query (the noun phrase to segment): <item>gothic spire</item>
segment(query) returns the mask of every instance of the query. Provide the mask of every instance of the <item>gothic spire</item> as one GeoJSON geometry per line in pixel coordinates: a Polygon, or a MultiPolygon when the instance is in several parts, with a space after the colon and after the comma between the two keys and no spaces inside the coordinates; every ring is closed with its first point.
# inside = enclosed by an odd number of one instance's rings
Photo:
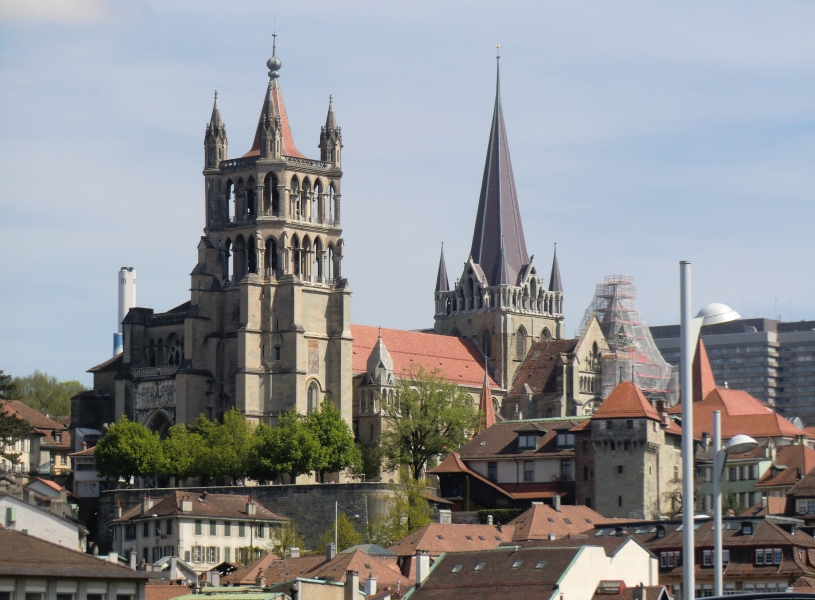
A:
{"type": "Polygon", "coordinates": [[[435,292],[442,292],[449,291],[449,283],[443,251],[443,242],[440,256],[440,260],[438,269],[436,285],[435,292]]]}
{"type": "Polygon", "coordinates": [[[214,103],[211,117],[210,126],[214,127],[219,126],[223,124],[221,118],[218,101],[218,95],[217,90],[214,93],[214,103]]]}
{"type": "Polygon", "coordinates": [[[506,266],[511,284],[515,285],[518,273],[528,263],[528,259],[511,163],[500,98],[500,74],[497,61],[496,78],[496,92],[494,110],[471,250],[474,261],[481,265],[490,285],[497,285],[501,270],[506,266]],[[505,246],[504,259],[500,258],[501,246],[505,246]]]}
{"type": "Polygon", "coordinates": [[[333,108],[333,97],[331,94],[329,97],[329,104],[327,118],[325,127],[327,131],[331,131],[337,127],[334,113],[333,108]]]}
{"type": "Polygon", "coordinates": [[[554,292],[563,292],[559,267],[557,258],[556,245],[555,245],[554,256],[552,266],[549,283],[549,291],[554,292]]]}
{"type": "Polygon", "coordinates": [[[276,55],[276,34],[272,34],[275,39],[273,46],[273,55],[265,62],[268,68],[269,82],[252,147],[244,156],[257,156],[261,154],[261,132],[264,126],[264,118],[280,118],[281,145],[280,153],[284,155],[305,158],[303,154],[299,152],[295,146],[282,95],[279,79],[279,71],[282,65],[281,61],[276,55]]]}

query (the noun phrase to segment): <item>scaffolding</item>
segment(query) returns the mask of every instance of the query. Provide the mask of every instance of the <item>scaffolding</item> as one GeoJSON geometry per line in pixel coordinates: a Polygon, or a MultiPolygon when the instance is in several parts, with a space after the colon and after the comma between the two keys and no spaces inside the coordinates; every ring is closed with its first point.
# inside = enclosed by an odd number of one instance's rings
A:
{"type": "Polygon", "coordinates": [[[638,312],[636,302],[636,289],[630,276],[613,275],[605,277],[603,283],[597,285],[592,302],[586,310],[579,328],[581,334],[595,313],[609,348],[602,358],[602,396],[604,400],[621,381],[633,381],[650,401],[665,400],[670,407],[677,402],[677,368],[665,362],[654,342],[649,329],[638,312]]]}

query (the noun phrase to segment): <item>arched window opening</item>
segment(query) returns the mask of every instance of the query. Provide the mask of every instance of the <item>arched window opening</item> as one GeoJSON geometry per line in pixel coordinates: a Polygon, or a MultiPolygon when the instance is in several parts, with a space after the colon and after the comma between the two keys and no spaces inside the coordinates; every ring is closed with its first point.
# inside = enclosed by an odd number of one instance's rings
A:
{"type": "Polygon", "coordinates": [[[291,216],[295,219],[300,219],[301,211],[300,212],[301,204],[301,200],[300,196],[301,192],[298,179],[294,177],[291,183],[291,190],[290,194],[291,198],[291,216]]]}
{"type": "Polygon", "coordinates": [[[176,339],[168,338],[168,353],[167,366],[178,366],[181,364],[183,355],[183,346],[181,340],[175,336],[176,339]]]}
{"type": "Polygon", "coordinates": [[[530,295],[532,299],[536,298],[537,294],[537,285],[536,278],[533,276],[530,281],[530,295]]]}
{"type": "Polygon", "coordinates": [[[309,280],[311,280],[311,262],[312,250],[310,238],[306,236],[303,241],[303,247],[301,253],[301,268],[302,278],[309,280]]]}
{"type": "Polygon", "coordinates": [[[329,211],[328,219],[329,223],[333,224],[336,212],[335,201],[335,191],[334,184],[330,183],[328,190],[328,213],[329,211]]]}
{"type": "Polygon", "coordinates": [[[328,249],[327,263],[326,267],[327,271],[327,277],[330,281],[333,279],[334,265],[334,249],[333,245],[329,244],[328,249]]]}
{"type": "Polygon", "coordinates": [[[311,221],[311,200],[312,196],[311,191],[311,183],[309,179],[305,178],[302,183],[301,201],[302,219],[307,221],[311,221]]]}
{"type": "Polygon", "coordinates": [[[546,418],[550,418],[553,417],[553,410],[551,406],[546,408],[546,418]]]}
{"type": "Polygon", "coordinates": [[[297,276],[301,276],[300,265],[300,258],[301,252],[299,239],[296,233],[292,238],[291,249],[292,247],[292,265],[293,275],[297,276]]]}
{"type": "Polygon", "coordinates": [[[277,276],[278,270],[277,244],[274,238],[271,238],[266,241],[265,252],[265,259],[264,263],[266,268],[266,272],[267,276],[277,276]]]}
{"type": "Polygon", "coordinates": [[[255,245],[255,240],[254,236],[249,237],[247,247],[247,267],[249,273],[257,273],[257,255],[255,245]]]}
{"type": "Polygon", "coordinates": [[[314,183],[311,206],[311,222],[317,223],[322,221],[320,197],[322,194],[322,186],[319,180],[314,183]]]}
{"type": "Polygon", "coordinates": [[[482,353],[487,357],[491,357],[491,335],[489,330],[484,330],[482,333],[481,339],[482,353]]]}
{"type": "Polygon", "coordinates": [[[235,241],[233,251],[233,269],[235,281],[240,281],[244,276],[246,272],[246,248],[244,238],[239,235],[235,241]]]}
{"type": "Polygon", "coordinates": [[[229,180],[226,185],[226,200],[227,204],[226,208],[227,212],[227,218],[229,222],[235,222],[235,202],[236,202],[234,186],[233,182],[229,180]]]}
{"type": "Polygon", "coordinates": [[[312,381],[309,385],[308,389],[307,400],[307,412],[310,413],[314,412],[319,409],[319,403],[320,391],[318,383],[316,381],[312,381]]]}
{"type": "Polygon", "coordinates": [[[445,310],[446,314],[449,315],[452,313],[452,303],[451,298],[447,295],[446,301],[446,305],[445,310]]]}
{"type": "Polygon", "coordinates": [[[315,239],[314,246],[313,271],[319,281],[322,281],[323,275],[324,252],[321,239],[319,237],[315,239]]]}
{"type": "Polygon", "coordinates": [[[541,340],[547,342],[551,341],[552,337],[550,330],[546,327],[545,326],[541,334],[541,340]]]}
{"type": "Polygon", "coordinates": [[[231,240],[227,239],[225,243],[224,250],[223,262],[224,266],[224,278],[227,282],[230,278],[230,260],[232,253],[232,244],[231,240]]]}
{"type": "Polygon", "coordinates": [[[267,173],[264,179],[264,187],[263,191],[264,197],[264,204],[263,208],[265,212],[271,216],[279,216],[280,209],[279,205],[278,178],[272,173],[267,173]]]}
{"type": "Polygon", "coordinates": [[[246,209],[247,215],[251,217],[255,217],[257,213],[256,213],[255,190],[255,181],[252,177],[247,181],[246,190],[246,209]]]}
{"type": "Polygon", "coordinates": [[[523,327],[520,327],[516,333],[516,359],[521,360],[525,357],[526,351],[526,333],[523,327]]]}

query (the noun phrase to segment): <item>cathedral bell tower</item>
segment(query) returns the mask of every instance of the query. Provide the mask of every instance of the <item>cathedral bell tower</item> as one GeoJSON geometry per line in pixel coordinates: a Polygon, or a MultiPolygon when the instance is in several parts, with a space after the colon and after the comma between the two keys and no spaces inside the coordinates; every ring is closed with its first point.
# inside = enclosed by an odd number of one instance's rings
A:
{"type": "Polygon", "coordinates": [[[326,125],[320,132],[321,161],[308,158],[297,149],[289,123],[280,84],[281,60],[276,56],[276,43],[267,64],[269,79],[251,150],[239,158],[227,158],[226,136],[217,99],[205,134],[205,187],[206,225],[198,249],[198,263],[192,273],[192,294],[185,321],[185,356],[190,359],[177,375],[179,422],[191,422],[201,413],[214,418],[233,407],[255,419],[273,422],[281,413],[295,408],[303,413],[316,409],[324,397],[332,402],[351,425],[351,377],[350,288],[341,271],[344,248],[340,218],[341,182],[340,157],[341,137],[330,101],[326,125]]]}
{"type": "Polygon", "coordinates": [[[494,378],[504,389],[508,389],[531,343],[538,340],[559,339],[564,336],[563,297],[556,255],[553,261],[551,280],[547,291],[542,275],[527,252],[510,157],[500,97],[500,73],[497,68],[495,103],[471,249],[460,278],[450,289],[443,252],[440,259],[435,292],[435,331],[439,334],[468,337],[479,347],[487,359],[494,378]]]}

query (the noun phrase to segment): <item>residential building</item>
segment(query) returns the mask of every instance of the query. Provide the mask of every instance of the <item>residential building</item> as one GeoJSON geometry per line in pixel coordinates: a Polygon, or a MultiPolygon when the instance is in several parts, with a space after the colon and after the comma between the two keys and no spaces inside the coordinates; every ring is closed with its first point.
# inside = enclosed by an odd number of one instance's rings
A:
{"type": "MultiPolygon", "coordinates": [[[[500,547],[495,549],[445,553],[429,569],[425,578],[423,566],[416,586],[404,597],[413,600],[447,600],[452,590],[471,600],[490,599],[500,597],[509,600],[519,599],[560,597],[576,600],[588,600],[608,590],[618,596],[625,587],[646,586],[650,589],[657,585],[657,562],[652,553],[633,540],[628,540],[610,556],[602,546],[586,545],[575,547],[500,547]]],[[[665,597],[661,591],[653,594],[653,599],[665,597]]]]}
{"type": "Polygon", "coordinates": [[[575,536],[580,538],[582,534],[593,530],[600,525],[613,525],[618,519],[605,517],[585,505],[563,505],[556,501],[553,505],[541,503],[534,503],[532,507],[508,523],[507,527],[512,528],[512,543],[523,541],[558,540],[575,536]]]}
{"type": "Polygon", "coordinates": [[[633,382],[626,381],[619,384],[603,402],[590,419],[575,427],[570,433],[574,438],[576,473],[575,484],[575,502],[592,508],[606,517],[637,518],[657,518],[661,515],[677,510],[680,482],[682,428],[668,416],[664,401],[657,401],[655,409],[633,382]]]}
{"type": "Polygon", "coordinates": [[[22,488],[7,485],[6,482],[0,482],[0,525],[6,529],[16,531],[55,543],[60,546],[81,551],[86,551],[88,530],[76,519],[67,504],[67,499],[53,502],[49,508],[36,506],[34,496],[30,497],[30,501],[24,501],[22,488]]]}
{"type": "Polygon", "coordinates": [[[9,414],[25,420],[32,426],[33,430],[30,435],[14,444],[6,450],[18,454],[17,463],[13,464],[6,458],[0,457],[0,472],[13,472],[18,473],[56,476],[67,475],[72,470],[67,456],[71,450],[71,435],[66,426],[35,410],[21,401],[13,400],[0,400],[0,408],[9,414]]]}
{"type": "Polygon", "coordinates": [[[208,571],[222,562],[248,563],[265,552],[275,538],[275,527],[282,525],[288,519],[269,510],[246,495],[218,494],[203,493],[195,495],[177,491],[166,497],[153,499],[145,496],[139,504],[125,511],[112,522],[114,533],[113,550],[126,557],[134,550],[138,558],[152,564],[167,556],[178,556],[200,572],[208,571]]]}
{"type": "Polygon", "coordinates": [[[145,600],[145,587],[149,578],[155,574],[135,571],[126,567],[13,530],[0,528],[0,600],[14,600],[22,598],[29,600],[48,600],[53,598],[77,600],[103,600],[110,597],[119,600],[145,600]]]}
{"type": "Polygon", "coordinates": [[[470,510],[482,508],[527,508],[533,500],[551,500],[556,496],[565,498],[566,503],[573,503],[575,471],[575,437],[571,430],[576,426],[589,420],[586,416],[567,418],[535,419],[516,421],[500,421],[475,436],[457,452],[450,455],[428,473],[439,476],[441,497],[454,502],[454,510],[470,510]]]}
{"type": "MultiPolygon", "coordinates": [[[[703,328],[702,335],[710,353],[714,376],[728,388],[742,390],[773,407],[779,413],[789,418],[798,416],[808,425],[815,424],[815,321],[785,322],[773,319],[756,318],[739,320],[731,323],[703,328]]],[[[658,347],[667,361],[677,365],[680,361],[678,324],[650,328],[658,347]]]]}
{"type": "Polygon", "coordinates": [[[101,492],[108,488],[107,479],[99,474],[96,469],[95,462],[95,446],[88,448],[83,448],[80,452],[75,452],[69,455],[72,461],[74,470],[74,492],[78,498],[98,498],[101,492]]]}

